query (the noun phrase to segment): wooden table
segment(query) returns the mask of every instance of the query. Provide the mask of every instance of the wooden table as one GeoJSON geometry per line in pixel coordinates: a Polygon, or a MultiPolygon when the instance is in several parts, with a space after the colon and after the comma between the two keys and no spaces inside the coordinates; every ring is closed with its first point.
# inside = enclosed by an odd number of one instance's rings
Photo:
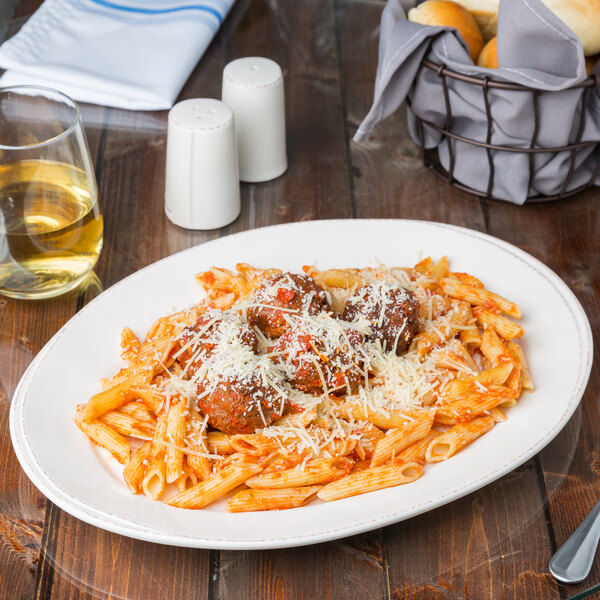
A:
{"type": "MultiPolygon", "coordinates": [[[[600,582],[600,558],[584,584],[561,586],[548,573],[548,561],[600,496],[600,421],[598,408],[599,372],[596,360],[582,404],[561,434],[538,455],[495,483],[437,510],[367,534],[315,546],[275,551],[225,551],[182,549],[137,541],[99,530],[72,517],[46,500],[29,481],[16,460],[9,437],[8,416],[12,394],[27,366],[52,335],[99,291],[94,285],[53,300],[30,302],[0,300],[0,598],[10,600],[30,598],[65,600],[78,598],[177,599],[405,598],[434,599],[459,598],[554,599],[587,596],[586,590],[600,582]]],[[[600,191],[593,189],[566,201],[522,207],[474,198],[440,181],[423,167],[417,149],[408,136],[403,109],[377,129],[369,142],[355,145],[350,139],[370,106],[377,59],[378,26],[383,3],[372,0],[239,0],[179,97],[220,97],[222,68],[232,59],[252,55],[272,57],[284,67],[290,168],[284,176],[266,184],[242,186],[243,210],[231,226],[213,232],[189,232],[173,226],[165,217],[163,203],[167,113],[140,113],[85,106],[82,113],[95,165],[105,223],[105,245],[95,272],[105,288],[162,257],[222,235],[271,224],[324,218],[395,217],[440,221],[487,232],[528,251],[564,278],[586,309],[596,340],[600,330],[600,191]]],[[[5,37],[14,33],[41,2],[37,0],[12,0],[0,7],[1,31],[5,37]]]]}

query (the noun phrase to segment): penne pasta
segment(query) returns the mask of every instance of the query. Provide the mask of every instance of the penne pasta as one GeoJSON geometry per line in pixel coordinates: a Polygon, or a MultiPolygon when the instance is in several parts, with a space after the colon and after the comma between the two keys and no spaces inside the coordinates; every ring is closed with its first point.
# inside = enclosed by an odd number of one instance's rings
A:
{"type": "Polygon", "coordinates": [[[163,395],[157,390],[142,386],[134,386],[130,388],[130,394],[134,397],[140,399],[148,408],[151,411],[156,415],[161,409],[165,399],[163,395]]]}
{"type": "Polygon", "coordinates": [[[522,390],[522,370],[517,358],[512,358],[513,368],[505,382],[506,387],[512,390],[512,398],[501,404],[502,408],[507,408],[516,404],[522,390]]]}
{"type": "Polygon", "coordinates": [[[211,465],[208,456],[209,453],[208,448],[206,430],[206,420],[201,419],[199,413],[194,411],[190,411],[187,422],[186,438],[185,440],[189,448],[192,452],[187,453],[185,459],[188,466],[199,480],[205,479],[210,475],[211,469],[211,465]]]}
{"type": "Polygon", "coordinates": [[[474,393],[461,400],[458,400],[446,406],[440,407],[435,411],[435,419],[436,423],[449,424],[468,421],[487,412],[493,408],[513,399],[513,390],[504,386],[490,386],[489,390],[474,393]]]}
{"type": "Polygon", "coordinates": [[[137,356],[141,348],[141,344],[139,340],[132,330],[128,327],[126,327],[122,330],[121,337],[121,356],[124,360],[133,361],[137,356]]]}
{"type": "Polygon", "coordinates": [[[143,369],[142,371],[117,384],[110,388],[92,396],[84,409],[82,417],[83,421],[89,421],[103,414],[120,407],[129,401],[129,393],[132,387],[142,385],[148,382],[152,376],[152,372],[143,369]]]}
{"type": "Polygon", "coordinates": [[[125,467],[123,471],[123,477],[127,485],[132,493],[137,493],[140,489],[145,472],[145,468],[147,461],[150,456],[151,446],[151,442],[147,442],[137,450],[134,455],[125,467]]]}
{"type": "Polygon", "coordinates": [[[472,373],[476,373],[480,371],[480,368],[467,348],[461,341],[457,341],[457,343],[453,347],[456,354],[467,364],[470,369],[472,373]]]}
{"type": "Polygon", "coordinates": [[[342,438],[338,437],[324,445],[321,449],[322,453],[326,455],[339,456],[343,457],[351,454],[356,447],[357,443],[356,439],[342,438]]]}
{"type": "Polygon", "coordinates": [[[426,257],[418,262],[414,267],[415,271],[422,274],[429,274],[433,264],[433,261],[431,257],[426,257]]]}
{"type": "Polygon", "coordinates": [[[163,411],[158,418],[152,441],[152,448],[151,452],[153,458],[164,454],[166,443],[166,432],[168,413],[167,411],[163,411]]]}
{"type": "Polygon", "coordinates": [[[232,435],[229,442],[231,447],[234,451],[239,452],[256,457],[263,456],[270,453],[273,450],[279,446],[274,438],[267,438],[259,434],[238,434],[236,435],[232,435]]]}
{"type": "Polygon", "coordinates": [[[493,328],[489,327],[484,330],[482,337],[482,341],[480,346],[480,350],[484,357],[488,359],[491,364],[495,366],[499,364],[502,358],[508,356],[508,350],[493,328]]]}
{"type": "Polygon", "coordinates": [[[97,444],[110,452],[120,463],[124,464],[128,462],[130,457],[130,447],[128,442],[125,437],[109,426],[96,419],[86,421],[79,417],[76,421],[81,430],[92,440],[97,444]]]}
{"type": "Polygon", "coordinates": [[[438,281],[447,276],[448,274],[448,257],[444,256],[431,265],[429,269],[429,273],[434,280],[438,281]]]}
{"type": "Polygon", "coordinates": [[[457,280],[459,282],[473,287],[482,288],[484,287],[483,283],[479,279],[472,275],[467,273],[457,272],[452,272],[447,275],[451,279],[457,280]]]}
{"type": "Polygon", "coordinates": [[[184,411],[188,409],[185,402],[181,400],[171,405],[166,420],[166,434],[167,446],[165,451],[166,473],[166,482],[171,483],[180,478],[183,473],[183,452],[180,448],[183,446],[186,430],[186,420],[184,411]]]}
{"type": "Polygon", "coordinates": [[[262,473],[266,473],[282,471],[298,467],[306,462],[307,457],[302,454],[292,452],[288,452],[280,449],[275,451],[264,460],[265,467],[262,473]]]}
{"type": "Polygon", "coordinates": [[[360,421],[366,421],[381,429],[389,429],[401,427],[405,424],[406,420],[411,417],[411,412],[407,411],[390,413],[389,412],[366,410],[362,404],[357,404],[348,401],[338,403],[335,410],[342,416],[360,421]]]}
{"type": "Polygon", "coordinates": [[[330,501],[349,497],[385,488],[411,483],[422,476],[423,470],[420,464],[414,462],[401,465],[384,465],[355,472],[343,478],[323,486],[319,491],[317,495],[321,500],[330,501]]]}
{"type": "Polygon", "coordinates": [[[210,476],[206,479],[187,489],[165,500],[166,504],[180,508],[199,509],[213,502],[246,481],[250,477],[260,471],[263,468],[257,464],[241,467],[234,464],[229,464],[221,470],[210,476]]]}
{"type": "Polygon", "coordinates": [[[397,465],[408,463],[416,462],[421,464],[425,462],[426,451],[431,441],[441,434],[441,432],[434,430],[430,430],[426,436],[412,443],[403,450],[394,455],[393,463],[397,465]]]}
{"type": "Polygon", "coordinates": [[[276,420],[272,425],[279,427],[296,426],[300,426],[307,427],[316,417],[316,412],[314,409],[310,409],[298,414],[289,414],[282,417],[276,420]]]}
{"type": "Polygon", "coordinates": [[[206,441],[209,452],[221,455],[226,455],[235,452],[230,443],[232,436],[231,434],[223,433],[219,431],[212,431],[208,432],[206,441]]]}
{"type": "Polygon", "coordinates": [[[513,361],[506,361],[498,366],[480,372],[475,375],[448,382],[441,392],[441,394],[445,401],[450,402],[463,398],[468,395],[477,392],[487,391],[487,386],[498,385],[504,384],[513,369],[513,361]]]}
{"type": "Polygon", "coordinates": [[[153,434],[155,424],[144,421],[140,421],[133,417],[115,410],[101,415],[98,419],[105,424],[113,428],[121,434],[125,436],[134,437],[142,439],[146,439],[153,434]]]}
{"type": "Polygon", "coordinates": [[[158,500],[163,493],[166,487],[166,471],[165,467],[164,454],[159,454],[153,457],[150,449],[147,468],[142,480],[141,487],[145,495],[151,500],[158,500]]]}
{"type": "Polygon", "coordinates": [[[507,418],[500,408],[497,407],[490,410],[489,413],[494,419],[495,424],[496,423],[505,422],[507,418]]]}
{"type": "Polygon", "coordinates": [[[250,489],[241,491],[228,501],[226,508],[229,512],[242,512],[268,510],[278,510],[294,508],[306,505],[315,498],[321,486],[310,486],[290,488],[261,490],[263,489],[250,489]]]}
{"type": "Polygon", "coordinates": [[[400,428],[389,430],[386,435],[378,439],[375,445],[370,465],[372,467],[378,466],[392,458],[394,454],[400,452],[416,441],[426,436],[432,427],[435,411],[424,411],[400,428]]]}
{"type": "Polygon", "coordinates": [[[131,417],[137,421],[142,422],[153,429],[155,428],[156,421],[147,405],[143,402],[133,400],[116,409],[119,413],[127,415],[131,417]]]}
{"type": "Polygon", "coordinates": [[[521,318],[521,311],[518,306],[499,295],[482,288],[458,282],[458,281],[447,278],[440,281],[440,286],[445,293],[454,298],[465,301],[478,306],[483,305],[490,307],[496,307],[498,310],[516,318],[521,318]]]}
{"type": "Polygon", "coordinates": [[[174,362],[173,354],[176,347],[176,340],[174,336],[174,330],[170,329],[162,335],[144,343],[141,347],[132,366],[140,368],[152,369],[155,375],[167,370],[174,362]]]}
{"type": "Polygon", "coordinates": [[[521,384],[523,389],[529,390],[533,390],[534,386],[529,371],[522,349],[517,344],[513,342],[509,342],[507,346],[512,357],[518,359],[521,370],[521,384]]]}
{"type": "Polygon", "coordinates": [[[425,331],[419,334],[415,337],[417,352],[422,357],[433,348],[437,346],[456,335],[468,321],[471,315],[470,307],[464,303],[460,303],[449,312],[432,323],[432,328],[425,331]]]}
{"type": "Polygon", "coordinates": [[[461,449],[494,427],[495,421],[494,416],[487,415],[466,423],[459,423],[433,440],[427,449],[426,454],[426,462],[439,462],[448,459],[461,449]]]}
{"type": "Polygon", "coordinates": [[[315,276],[315,280],[322,283],[325,287],[336,287],[348,290],[357,288],[363,284],[364,280],[360,275],[358,269],[328,269],[330,270],[322,271],[315,276]]]}
{"type": "Polygon", "coordinates": [[[428,302],[423,303],[420,307],[420,318],[430,322],[440,318],[451,310],[452,306],[452,300],[447,296],[434,293],[428,302]]]}
{"type": "Polygon", "coordinates": [[[476,328],[472,328],[459,331],[459,336],[460,340],[464,346],[469,346],[474,348],[478,348],[481,343],[481,336],[479,330],[476,328]]]}
{"type": "Polygon", "coordinates": [[[194,485],[198,482],[198,479],[193,471],[189,467],[184,467],[180,476],[175,480],[175,484],[180,493],[186,489],[194,485]]]}
{"type": "Polygon", "coordinates": [[[327,482],[345,475],[352,467],[353,463],[350,459],[343,458],[331,458],[315,459],[307,463],[304,469],[297,468],[260,474],[252,477],[246,481],[246,485],[254,489],[263,489],[268,488],[273,489],[313,485],[327,482]]]}
{"type": "Polygon", "coordinates": [[[508,318],[498,313],[478,306],[474,311],[477,321],[481,326],[482,328],[491,327],[495,330],[498,335],[505,340],[510,340],[522,337],[524,331],[522,327],[508,318]]]}
{"type": "Polygon", "coordinates": [[[465,373],[471,374],[476,370],[476,366],[472,361],[467,362],[464,358],[458,355],[454,352],[450,350],[446,350],[442,351],[434,351],[433,356],[432,357],[438,366],[443,367],[465,373]]]}

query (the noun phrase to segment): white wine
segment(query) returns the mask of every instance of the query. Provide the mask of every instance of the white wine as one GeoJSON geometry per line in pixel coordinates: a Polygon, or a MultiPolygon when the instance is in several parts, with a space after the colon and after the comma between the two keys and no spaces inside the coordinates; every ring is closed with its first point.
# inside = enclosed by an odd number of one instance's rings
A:
{"type": "Polygon", "coordinates": [[[88,275],[96,263],[102,247],[103,221],[98,205],[95,182],[89,180],[85,171],[65,163],[40,160],[27,160],[0,165],[0,293],[18,298],[41,298],[53,296],[75,287],[88,275]]]}

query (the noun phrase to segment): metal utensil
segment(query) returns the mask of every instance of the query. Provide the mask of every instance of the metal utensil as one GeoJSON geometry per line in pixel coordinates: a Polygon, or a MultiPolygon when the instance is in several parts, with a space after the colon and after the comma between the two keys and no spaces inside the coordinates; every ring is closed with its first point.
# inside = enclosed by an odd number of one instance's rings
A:
{"type": "Polygon", "coordinates": [[[550,573],[558,580],[567,583],[577,583],[586,578],[591,569],[600,537],[600,500],[593,508],[582,523],[555,554],[550,561],[549,566],[550,573]]]}

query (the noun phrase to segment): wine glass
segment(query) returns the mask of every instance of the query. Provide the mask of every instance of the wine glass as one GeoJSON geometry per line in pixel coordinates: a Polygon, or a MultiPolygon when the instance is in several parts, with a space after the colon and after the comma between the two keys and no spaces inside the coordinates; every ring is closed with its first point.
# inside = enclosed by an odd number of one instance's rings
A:
{"type": "Polygon", "coordinates": [[[78,286],[94,268],[102,247],[103,223],[98,203],[97,186],[77,104],[60,91],[36,86],[16,86],[0,88],[0,294],[17,298],[46,298],[64,293],[78,286]]]}

